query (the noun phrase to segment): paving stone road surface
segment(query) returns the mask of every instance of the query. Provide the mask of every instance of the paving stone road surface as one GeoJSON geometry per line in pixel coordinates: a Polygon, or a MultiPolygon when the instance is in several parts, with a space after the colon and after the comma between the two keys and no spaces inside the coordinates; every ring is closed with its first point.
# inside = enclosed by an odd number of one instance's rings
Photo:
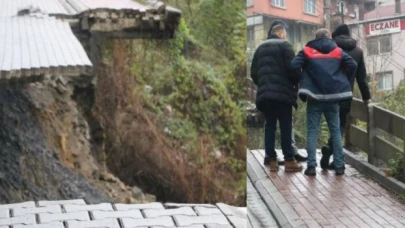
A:
{"type": "Polygon", "coordinates": [[[246,208],[235,207],[220,203],[215,205],[205,204],[179,204],[169,203],[163,204],[159,203],[137,204],[113,204],[105,203],[94,205],[87,205],[84,200],[80,200],[27,202],[12,204],[0,205],[0,228],[130,228],[134,227],[153,228],[173,227],[204,228],[245,228],[247,223],[246,214],[246,208]]]}

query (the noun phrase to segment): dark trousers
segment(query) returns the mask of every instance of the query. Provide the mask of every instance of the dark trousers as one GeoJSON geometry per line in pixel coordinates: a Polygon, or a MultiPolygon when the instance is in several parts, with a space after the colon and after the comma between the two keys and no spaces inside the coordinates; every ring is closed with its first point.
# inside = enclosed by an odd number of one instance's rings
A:
{"type": "Polygon", "coordinates": [[[265,149],[266,157],[273,159],[277,159],[277,155],[275,151],[275,140],[277,121],[278,121],[280,126],[281,140],[281,145],[284,156],[284,160],[293,160],[292,139],[292,105],[280,103],[273,102],[269,102],[264,112],[266,122],[265,125],[265,149]]]}
{"type": "MultiPolygon", "coordinates": [[[[351,102],[345,101],[347,102],[342,102],[340,103],[339,112],[340,126],[340,130],[342,138],[343,138],[344,133],[348,118],[348,116],[350,112],[350,108],[351,102]]],[[[328,141],[328,145],[331,149],[332,147],[332,141],[331,136],[328,141]]]]}

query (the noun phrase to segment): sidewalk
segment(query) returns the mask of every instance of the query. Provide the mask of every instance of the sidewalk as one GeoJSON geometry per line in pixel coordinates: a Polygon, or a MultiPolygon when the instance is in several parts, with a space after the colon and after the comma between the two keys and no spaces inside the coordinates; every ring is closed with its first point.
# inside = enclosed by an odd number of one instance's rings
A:
{"type": "MultiPolygon", "coordinates": [[[[278,173],[270,173],[268,169],[263,166],[264,150],[255,150],[253,151],[248,151],[248,175],[254,186],[274,216],[279,225],[283,227],[308,227],[312,228],[319,227],[385,227],[405,227],[405,206],[398,201],[390,192],[380,186],[372,180],[366,178],[355,169],[346,164],[346,175],[339,177],[335,176],[334,171],[323,171],[318,167],[316,177],[307,177],[302,173],[284,173],[283,166],[278,173]]],[[[318,162],[320,158],[320,153],[318,153],[318,162]]]]}

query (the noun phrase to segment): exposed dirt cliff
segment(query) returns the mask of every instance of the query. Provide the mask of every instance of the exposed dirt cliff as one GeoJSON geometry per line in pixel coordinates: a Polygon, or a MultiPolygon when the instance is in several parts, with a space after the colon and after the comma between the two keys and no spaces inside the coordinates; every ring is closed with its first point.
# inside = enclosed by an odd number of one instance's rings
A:
{"type": "Polygon", "coordinates": [[[103,163],[103,134],[99,125],[91,117],[90,113],[94,92],[91,85],[88,81],[68,80],[61,78],[47,78],[44,82],[22,83],[3,82],[0,87],[0,203],[6,203],[30,200],[60,199],[83,198],[89,203],[108,202],[138,202],[154,200],[153,196],[145,196],[140,189],[124,185],[120,180],[108,172],[103,163]]]}

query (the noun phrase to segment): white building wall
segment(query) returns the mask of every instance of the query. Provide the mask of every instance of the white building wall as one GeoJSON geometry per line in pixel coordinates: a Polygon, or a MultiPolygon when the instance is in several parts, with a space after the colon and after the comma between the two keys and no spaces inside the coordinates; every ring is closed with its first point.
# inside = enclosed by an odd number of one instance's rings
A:
{"type": "MultiPolygon", "coordinates": [[[[393,5],[395,4],[395,0],[380,0],[376,2],[377,6],[386,6],[393,5]]],[[[401,2],[405,2],[404,0],[401,0],[401,2]]]]}
{"type": "Polygon", "coordinates": [[[392,47],[393,45],[391,56],[391,61],[389,65],[389,69],[393,71],[394,75],[394,87],[396,87],[403,79],[404,81],[405,58],[405,31],[403,30],[399,33],[393,34],[392,37],[392,47]]]}
{"type": "Polygon", "coordinates": [[[405,61],[405,30],[403,30],[399,33],[395,33],[391,34],[391,50],[390,52],[377,55],[368,55],[367,42],[367,38],[365,32],[364,25],[352,25],[351,28],[352,36],[358,41],[358,46],[363,49],[366,67],[367,72],[372,80],[376,80],[378,83],[378,77],[379,73],[388,72],[392,72],[393,76],[392,80],[393,82],[393,88],[396,88],[401,81],[405,79],[404,77],[405,61]]]}

